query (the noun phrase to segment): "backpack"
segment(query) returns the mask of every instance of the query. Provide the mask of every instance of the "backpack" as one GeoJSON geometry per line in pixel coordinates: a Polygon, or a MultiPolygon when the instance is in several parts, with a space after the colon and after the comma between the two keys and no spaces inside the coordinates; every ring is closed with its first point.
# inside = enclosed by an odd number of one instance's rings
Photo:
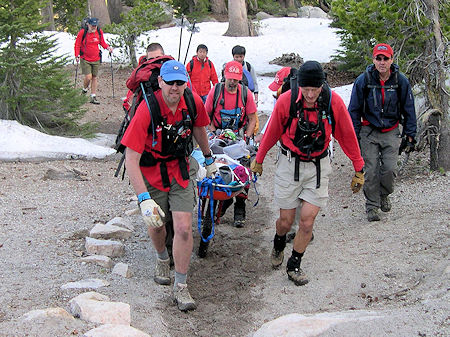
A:
{"type": "MultiPolygon", "coordinates": [[[[242,80],[239,82],[249,88],[253,93],[255,89],[253,78],[251,75],[251,64],[246,61],[245,60],[246,67],[247,65],[248,71],[244,66],[243,69],[243,73],[242,80]]],[[[223,82],[225,81],[224,70],[225,64],[224,66],[221,73],[221,82],[223,82]]]]}
{"type": "MultiPolygon", "coordinates": [[[[194,66],[194,61],[192,58],[190,62],[189,61],[190,68],[190,72],[192,73],[194,66]]],[[[210,68],[212,68],[211,62],[209,59],[207,60],[210,68]]]]}
{"type": "MultiPolygon", "coordinates": [[[[83,34],[81,42],[82,45],[84,41],[88,32],[88,21],[90,18],[88,17],[86,18],[84,18],[81,23],[81,29],[83,30],[83,34]]],[[[101,41],[102,38],[102,32],[99,26],[97,26],[97,31],[101,41]]],[[[102,63],[102,52],[100,48],[99,49],[99,53],[100,63],[102,63]]],[[[83,53],[80,48],[80,56],[84,55],[83,54],[83,53]]]]}
{"type": "MultiPolygon", "coordinates": [[[[214,88],[213,103],[212,115],[209,117],[212,119],[214,115],[217,105],[218,104],[224,105],[223,93],[225,84],[222,82],[220,82],[216,84],[214,88]],[[222,91],[222,98],[219,103],[219,98],[222,91]]],[[[245,107],[247,100],[247,92],[248,94],[247,88],[244,84],[240,84],[241,99],[245,107]]],[[[245,122],[245,120],[243,121],[239,121],[238,126],[240,129],[245,122]]],[[[219,120],[215,119],[218,124],[219,120]]]]}
{"type": "MultiPolygon", "coordinates": [[[[144,99],[151,114],[151,125],[148,132],[153,134],[155,140],[155,126],[164,124],[165,122],[161,115],[158,103],[154,94],[159,89],[158,78],[162,64],[167,61],[173,60],[173,57],[165,55],[148,60],[136,68],[126,82],[127,87],[133,92],[133,100],[130,109],[125,111],[125,115],[117,134],[114,147],[117,152],[123,153],[117,169],[114,175],[117,177],[123,164],[125,157],[124,151],[125,147],[121,142],[126,130],[135,114],[137,108],[144,99]]],[[[183,122],[185,119],[195,121],[197,114],[194,96],[189,88],[185,88],[184,97],[188,110],[187,116],[183,115],[183,122]]],[[[141,166],[151,166],[156,165],[157,161],[150,153],[144,151],[141,160],[141,166]]],[[[189,148],[184,149],[187,151],[181,151],[180,148],[184,143],[180,140],[175,148],[169,147],[169,152],[174,154],[176,158],[186,155],[190,154],[189,148]]],[[[167,133],[167,138],[177,135],[168,134],[179,131],[179,128],[171,128],[167,133]]],[[[192,132],[189,132],[188,142],[192,137],[192,132]]],[[[188,127],[188,125],[180,125],[180,127],[188,127]]],[[[181,167],[185,164],[180,162],[181,167]]],[[[167,153],[161,153],[163,156],[167,153]]],[[[173,157],[167,159],[173,159],[173,157]]]]}
{"type": "Polygon", "coordinates": [[[303,118],[304,114],[303,104],[302,99],[297,103],[298,91],[297,70],[291,69],[290,77],[291,97],[289,116],[288,121],[284,128],[284,133],[290,126],[294,118],[298,118],[298,121],[293,143],[302,153],[306,154],[306,156],[299,155],[295,153],[291,153],[295,158],[294,182],[299,180],[299,161],[313,162],[316,167],[316,188],[320,188],[320,160],[328,155],[327,149],[316,157],[311,157],[311,153],[322,150],[325,144],[325,126],[323,121],[327,120],[332,127],[332,134],[335,130],[335,122],[331,105],[332,95],[331,89],[325,81],[321,92],[318,98],[318,108],[317,123],[311,122],[303,118]]]}

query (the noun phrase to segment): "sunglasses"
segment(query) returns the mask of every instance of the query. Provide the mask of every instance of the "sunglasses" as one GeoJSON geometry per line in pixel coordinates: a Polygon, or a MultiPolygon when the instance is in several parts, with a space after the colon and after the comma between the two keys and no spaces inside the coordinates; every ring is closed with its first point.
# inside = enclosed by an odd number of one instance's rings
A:
{"type": "Polygon", "coordinates": [[[177,86],[181,86],[185,84],[186,82],[181,80],[165,81],[164,79],[165,84],[170,85],[168,86],[173,86],[175,83],[177,86]]]}
{"type": "Polygon", "coordinates": [[[386,57],[378,56],[376,57],[376,61],[387,61],[391,58],[386,57]]]}

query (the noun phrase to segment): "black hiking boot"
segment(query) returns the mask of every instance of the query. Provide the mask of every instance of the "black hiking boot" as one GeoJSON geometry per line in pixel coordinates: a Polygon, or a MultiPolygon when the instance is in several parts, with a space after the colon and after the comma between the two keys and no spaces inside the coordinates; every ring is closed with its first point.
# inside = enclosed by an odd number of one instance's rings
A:
{"type": "MultiPolygon", "coordinates": [[[[202,235],[205,239],[211,234],[212,228],[212,223],[209,210],[202,221],[203,228],[202,231],[202,235]]],[[[206,257],[209,245],[209,241],[205,243],[201,237],[198,252],[198,254],[197,254],[199,258],[204,258],[206,257]]]]}
{"type": "Polygon", "coordinates": [[[234,208],[234,226],[238,228],[240,228],[244,227],[245,223],[246,212],[245,207],[245,199],[243,198],[236,198],[236,200],[234,208]]]}

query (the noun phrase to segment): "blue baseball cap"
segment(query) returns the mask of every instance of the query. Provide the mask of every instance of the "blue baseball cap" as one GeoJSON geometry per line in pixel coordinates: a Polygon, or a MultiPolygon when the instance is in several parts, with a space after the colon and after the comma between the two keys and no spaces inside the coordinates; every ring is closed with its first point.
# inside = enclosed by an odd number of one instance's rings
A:
{"type": "Polygon", "coordinates": [[[99,25],[98,24],[98,20],[99,22],[98,18],[89,18],[88,23],[89,24],[95,26],[99,25]]]}
{"type": "Polygon", "coordinates": [[[160,75],[164,81],[173,81],[180,80],[186,82],[187,82],[188,78],[187,78],[185,66],[181,63],[177,61],[173,60],[172,60],[165,62],[162,66],[160,70],[160,75]]]}

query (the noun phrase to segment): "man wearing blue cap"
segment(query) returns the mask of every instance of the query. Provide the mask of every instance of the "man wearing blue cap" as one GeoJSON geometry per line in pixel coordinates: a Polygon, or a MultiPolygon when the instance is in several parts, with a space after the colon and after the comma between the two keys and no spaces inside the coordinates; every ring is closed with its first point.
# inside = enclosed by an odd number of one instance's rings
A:
{"type": "Polygon", "coordinates": [[[97,79],[99,66],[101,58],[101,52],[100,54],[99,44],[105,49],[107,49],[111,54],[114,49],[107,44],[106,43],[103,36],[103,31],[98,26],[98,18],[89,18],[87,22],[87,30],[84,28],[80,30],[77,36],[74,47],[76,60],[77,63],[81,61],[82,74],[85,75],[83,85],[82,94],[87,94],[89,85],[91,85],[91,96],[90,103],[95,104],[100,104],[96,97],[96,93],[98,84],[97,79]]]}
{"type": "Polygon", "coordinates": [[[186,282],[188,269],[193,247],[192,224],[192,212],[195,206],[195,188],[194,183],[198,164],[194,159],[189,161],[189,156],[192,151],[194,137],[205,157],[207,177],[217,171],[209,146],[205,127],[210,121],[200,96],[187,88],[187,73],[184,65],[172,59],[162,65],[158,79],[160,89],[153,94],[155,96],[141,102],[121,142],[126,147],[126,158],[125,163],[130,181],[138,197],[139,206],[157,255],[154,281],[167,286],[171,283],[170,272],[170,259],[165,245],[166,229],[164,225],[171,213],[174,228],[173,253],[175,268],[175,275],[173,291],[174,299],[181,311],[195,310],[196,305],[188,290],[186,282]],[[195,105],[195,113],[188,110],[191,100],[195,105]],[[155,99],[158,104],[147,103],[155,99]]]}

